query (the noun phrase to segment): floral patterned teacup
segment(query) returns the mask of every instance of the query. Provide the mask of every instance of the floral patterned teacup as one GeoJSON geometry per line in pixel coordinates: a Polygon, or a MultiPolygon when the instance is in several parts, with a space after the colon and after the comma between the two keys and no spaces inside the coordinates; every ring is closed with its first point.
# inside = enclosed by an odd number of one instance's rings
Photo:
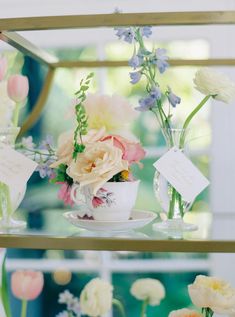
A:
{"type": "Polygon", "coordinates": [[[90,187],[86,186],[82,188],[78,185],[73,185],[71,192],[71,197],[77,205],[81,205],[81,193],[85,199],[85,203],[88,209],[88,214],[93,216],[94,219],[100,221],[125,221],[129,219],[133,208],[135,204],[138,191],[139,181],[133,181],[131,182],[108,182],[99,189],[95,196],[93,194],[90,187]],[[77,191],[79,193],[77,196],[77,191]]]}

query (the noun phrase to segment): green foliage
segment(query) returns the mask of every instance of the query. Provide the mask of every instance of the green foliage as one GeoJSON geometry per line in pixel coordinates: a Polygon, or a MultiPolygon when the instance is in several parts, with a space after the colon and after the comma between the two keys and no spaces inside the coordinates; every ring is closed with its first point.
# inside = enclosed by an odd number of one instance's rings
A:
{"type": "Polygon", "coordinates": [[[112,177],[109,181],[110,182],[123,182],[127,180],[123,179],[122,172],[120,172],[118,173],[112,177]]]}
{"type": "Polygon", "coordinates": [[[94,75],[94,73],[90,73],[86,78],[81,80],[80,84],[80,88],[75,94],[77,102],[75,109],[76,116],[77,126],[74,133],[74,144],[73,159],[75,159],[76,160],[78,153],[82,153],[85,149],[85,145],[83,143],[82,136],[86,135],[87,133],[88,123],[88,119],[83,103],[86,99],[86,93],[89,88],[89,86],[90,82],[94,75]],[[79,141],[81,142],[78,142],[78,135],[79,137],[79,141]]]}
{"type": "Polygon", "coordinates": [[[68,166],[64,164],[60,164],[58,168],[55,170],[56,174],[56,176],[52,179],[49,181],[54,184],[58,182],[65,182],[69,185],[72,185],[73,183],[73,179],[69,177],[67,173],[66,172],[68,166]]]}
{"type": "Polygon", "coordinates": [[[2,266],[2,278],[1,285],[2,283],[0,290],[0,296],[2,300],[3,306],[5,310],[6,315],[7,317],[11,317],[11,313],[9,300],[8,291],[7,274],[5,265],[6,259],[6,255],[5,257],[2,266]]]}

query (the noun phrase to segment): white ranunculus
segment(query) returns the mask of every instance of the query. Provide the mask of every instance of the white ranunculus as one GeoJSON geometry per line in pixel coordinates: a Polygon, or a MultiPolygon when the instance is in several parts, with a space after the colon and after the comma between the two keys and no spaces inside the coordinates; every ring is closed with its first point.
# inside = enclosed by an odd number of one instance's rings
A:
{"type": "Polygon", "coordinates": [[[184,309],[175,310],[171,312],[168,316],[169,317],[202,317],[202,314],[194,310],[186,309],[188,308],[182,308],[184,309]]]}
{"type": "Polygon", "coordinates": [[[188,286],[189,294],[194,305],[200,308],[204,308],[206,307],[212,309],[216,313],[232,312],[235,307],[235,289],[231,287],[228,283],[222,280],[218,279],[214,277],[210,277],[201,275],[198,275],[195,280],[194,283],[188,286]]]}
{"type": "Polygon", "coordinates": [[[202,68],[196,72],[194,79],[195,88],[203,94],[212,96],[216,99],[222,101],[226,103],[230,103],[235,97],[235,83],[229,79],[226,75],[208,68],[202,68]]]}
{"type": "Polygon", "coordinates": [[[0,126],[5,127],[11,125],[11,121],[12,115],[14,109],[15,103],[8,97],[7,90],[7,83],[6,81],[2,81],[1,83],[0,81],[0,126]]]}
{"type": "Polygon", "coordinates": [[[155,279],[147,278],[142,278],[144,279],[139,279],[135,281],[132,285],[131,290],[131,294],[139,300],[147,300],[149,305],[154,306],[159,305],[161,300],[165,297],[165,289],[163,285],[159,280],[155,279]]]}
{"type": "Polygon", "coordinates": [[[113,292],[113,286],[109,283],[99,278],[95,278],[90,281],[84,288],[81,293],[80,300],[80,304],[82,313],[92,317],[96,317],[101,316],[105,314],[110,310],[112,306],[113,292]]]}

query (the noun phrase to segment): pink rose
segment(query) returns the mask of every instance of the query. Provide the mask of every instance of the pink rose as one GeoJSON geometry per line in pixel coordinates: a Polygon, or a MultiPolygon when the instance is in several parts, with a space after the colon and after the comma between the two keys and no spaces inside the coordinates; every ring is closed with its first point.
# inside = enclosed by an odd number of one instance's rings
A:
{"type": "Polygon", "coordinates": [[[24,101],[28,94],[29,88],[29,84],[28,79],[26,76],[18,75],[13,75],[9,77],[7,85],[8,96],[14,101],[17,103],[20,103],[24,101]]]}
{"type": "Polygon", "coordinates": [[[11,276],[11,288],[13,293],[16,298],[23,300],[33,300],[37,298],[40,294],[43,288],[44,282],[43,274],[41,272],[31,271],[15,271],[11,276]]]}
{"type": "Polygon", "coordinates": [[[2,81],[5,76],[7,69],[7,59],[5,57],[1,57],[3,58],[0,58],[0,81],[2,81]]]}
{"type": "Polygon", "coordinates": [[[60,182],[62,183],[56,183],[58,184],[62,184],[62,185],[59,190],[58,194],[58,198],[62,200],[63,200],[64,204],[66,205],[70,205],[72,207],[74,206],[74,202],[71,198],[71,186],[70,186],[66,183],[60,182]]]}
{"type": "Polygon", "coordinates": [[[109,140],[107,139],[112,139],[113,141],[114,146],[115,146],[122,150],[123,154],[123,159],[128,161],[130,165],[134,163],[137,163],[144,158],[146,153],[140,144],[141,143],[130,141],[120,136],[116,135],[110,135],[102,139],[102,141],[109,140]]]}

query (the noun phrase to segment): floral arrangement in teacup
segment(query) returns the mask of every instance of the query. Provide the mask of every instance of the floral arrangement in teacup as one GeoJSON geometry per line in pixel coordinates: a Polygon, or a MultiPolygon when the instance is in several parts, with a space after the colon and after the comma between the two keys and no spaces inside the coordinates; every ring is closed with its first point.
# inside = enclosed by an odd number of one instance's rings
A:
{"type": "Polygon", "coordinates": [[[18,74],[10,75],[6,80],[7,68],[8,70],[7,60],[5,57],[1,57],[0,60],[0,101],[1,99],[0,106],[0,128],[13,127],[18,127],[19,113],[20,109],[25,102],[25,100],[28,94],[29,88],[28,77],[18,74]]]}
{"type": "MultiPolygon", "coordinates": [[[[195,89],[206,96],[201,101],[186,118],[180,129],[176,128],[173,123],[174,110],[181,102],[181,98],[174,93],[171,87],[162,87],[161,80],[161,75],[166,71],[169,66],[167,52],[165,48],[158,48],[148,49],[148,44],[145,43],[145,39],[150,37],[152,33],[151,25],[143,27],[127,27],[115,28],[116,34],[118,38],[123,40],[128,43],[133,45],[133,54],[129,61],[129,65],[134,69],[130,74],[130,81],[133,85],[144,79],[145,85],[145,96],[139,100],[139,106],[134,109],[143,112],[149,111],[155,116],[157,121],[166,140],[168,147],[176,146],[183,150],[186,140],[187,130],[192,120],[209,99],[215,99],[229,104],[235,97],[235,83],[225,75],[208,68],[204,68],[197,71],[194,79],[195,89]],[[175,136],[176,129],[179,132],[176,143],[175,136]]],[[[167,219],[175,219],[179,209],[181,218],[183,218],[185,212],[192,202],[185,202],[180,193],[173,187],[167,191],[169,198],[167,204],[161,206],[167,214],[167,219]]]]}
{"type": "Polygon", "coordinates": [[[48,138],[41,143],[37,150],[31,137],[23,139],[18,148],[33,156],[39,164],[38,170],[41,176],[50,178],[50,182],[61,185],[58,196],[68,205],[86,205],[86,208],[80,210],[79,215],[100,220],[128,220],[132,209],[135,204],[139,181],[134,178],[131,169],[133,164],[141,165],[140,161],[144,158],[145,152],[140,143],[130,132],[130,124],[137,114],[125,98],[117,95],[110,96],[106,95],[92,94],[85,95],[93,74],[89,74],[86,79],[81,81],[80,89],[76,93],[71,116],[76,118],[76,128],[61,134],[58,140],[58,147],[55,152],[51,143],[51,138],[48,138]]]}

